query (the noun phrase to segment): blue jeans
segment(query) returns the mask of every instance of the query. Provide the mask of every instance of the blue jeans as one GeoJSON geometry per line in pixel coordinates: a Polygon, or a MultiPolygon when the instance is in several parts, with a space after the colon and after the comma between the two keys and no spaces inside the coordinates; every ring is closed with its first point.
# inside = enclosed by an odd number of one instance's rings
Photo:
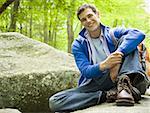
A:
{"type": "MultiPolygon", "coordinates": [[[[109,72],[107,72],[103,77],[94,79],[88,84],[87,85],[75,88],[60,92],[50,97],[49,102],[49,106],[52,112],[69,111],[73,111],[89,107],[94,105],[99,104],[105,101],[105,92],[110,89],[116,86],[116,84],[111,81],[109,74],[109,72]]],[[[137,49],[131,53],[124,58],[118,76],[129,75],[132,84],[140,90],[142,94],[144,94],[147,86],[147,79],[140,63],[139,60],[138,50],[137,49]]],[[[121,44],[122,40],[123,39],[121,39],[118,44],[118,45],[121,44]]]]}

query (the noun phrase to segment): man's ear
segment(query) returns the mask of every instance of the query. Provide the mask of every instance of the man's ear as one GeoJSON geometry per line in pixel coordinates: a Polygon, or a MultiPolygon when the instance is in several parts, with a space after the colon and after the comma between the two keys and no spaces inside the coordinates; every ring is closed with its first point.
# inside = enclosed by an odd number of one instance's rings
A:
{"type": "Polygon", "coordinates": [[[98,11],[97,10],[96,14],[99,19],[100,17],[100,15],[98,11]]]}

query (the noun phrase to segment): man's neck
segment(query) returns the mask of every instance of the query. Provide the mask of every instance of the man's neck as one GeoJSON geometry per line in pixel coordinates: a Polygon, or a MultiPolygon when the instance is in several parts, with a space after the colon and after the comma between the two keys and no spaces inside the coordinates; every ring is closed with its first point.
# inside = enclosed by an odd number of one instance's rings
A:
{"type": "Polygon", "coordinates": [[[99,27],[97,30],[90,32],[89,33],[92,39],[93,38],[99,38],[99,37],[101,33],[101,29],[99,27]]]}

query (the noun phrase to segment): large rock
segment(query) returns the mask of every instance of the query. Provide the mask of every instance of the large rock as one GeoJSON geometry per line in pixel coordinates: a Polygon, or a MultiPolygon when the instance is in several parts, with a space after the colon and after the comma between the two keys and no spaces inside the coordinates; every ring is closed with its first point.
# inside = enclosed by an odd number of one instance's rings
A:
{"type": "Polygon", "coordinates": [[[49,111],[48,104],[48,98],[53,94],[61,90],[67,89],[76,86],[77,80],[79,73],[75,65],[74,60],[71,54],[68,54],[57,50],[51,47],[46,44],[36,41],[18,33],[0,33],[0,89],[0,107],[4,107],[3,108],[7,107],[16,108],[20,110],[21,111],[29,112],[30,111],[49,111]]]}
{"type": "Polygon", "coordinates": [[[12,109],[8,108],[6,109],[0,109],[0,113],[22,113],[16,109],[12,109]]]}

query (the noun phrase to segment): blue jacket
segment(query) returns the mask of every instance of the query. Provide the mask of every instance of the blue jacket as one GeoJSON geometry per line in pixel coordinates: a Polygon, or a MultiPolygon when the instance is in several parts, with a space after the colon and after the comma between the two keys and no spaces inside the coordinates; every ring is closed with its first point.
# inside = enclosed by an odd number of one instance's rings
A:
{"type": "MultiPolygon", "coordinates": [[[[78,85],[80,86],[88,83],[91,79],[95,77],[101,76],[106,72],[101,71],[99,68],[99,64],[94,64],[89,55],[89,43],[87,39],[84,34],[86,30],[84,27],[79,34],[78,38],[75,40],[74,41],[72,45],[72,52],[74,56],[75,60],[77,66],[80,71],[80,77],[78,85]]],[[[145,36],[142,32],[136,29],[127,29],[119,27],[114,29],[113,30],[114,35],[116,39],[118,39],[122,37],[124,37],[124,39],[122,43],[117,49],[117,50],[115,48],[115,46],[110,35],[110,28],[105,26],[101,24],[100,25],[102,30],[108,46],[110,53],[115,52],[113,51],[118,51],[122,52],[125,56],[130,53],[137,48],[137,45],[144,40],[145,36]]]]}

